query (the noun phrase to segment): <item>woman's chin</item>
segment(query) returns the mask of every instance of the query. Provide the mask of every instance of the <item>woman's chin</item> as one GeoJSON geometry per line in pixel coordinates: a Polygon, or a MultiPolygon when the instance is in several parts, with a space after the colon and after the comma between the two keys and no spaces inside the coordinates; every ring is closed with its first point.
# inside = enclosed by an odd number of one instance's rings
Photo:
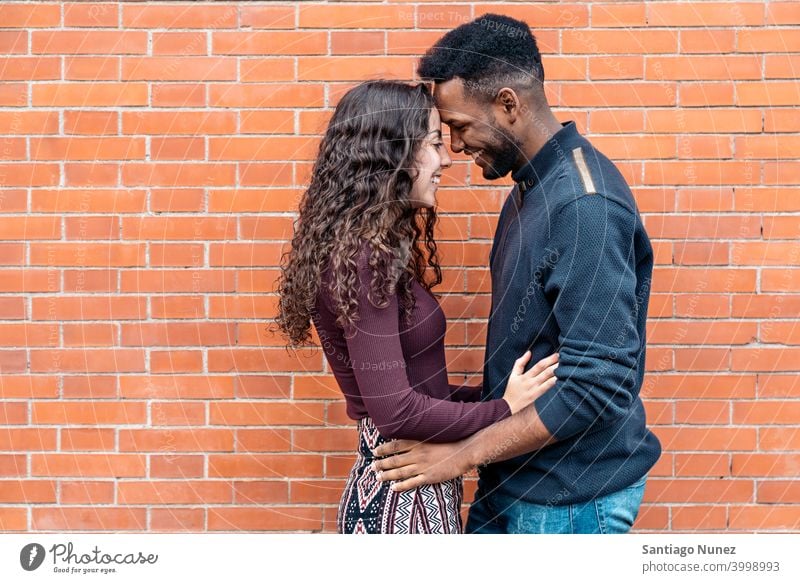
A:
{"type": "Polygon", "coordinates": [[[432,208],[436,206],[436,200],[435,195],[433,193],[423,199],[416,199],[411,202],[412,207],[417,208],[432,208]]]}

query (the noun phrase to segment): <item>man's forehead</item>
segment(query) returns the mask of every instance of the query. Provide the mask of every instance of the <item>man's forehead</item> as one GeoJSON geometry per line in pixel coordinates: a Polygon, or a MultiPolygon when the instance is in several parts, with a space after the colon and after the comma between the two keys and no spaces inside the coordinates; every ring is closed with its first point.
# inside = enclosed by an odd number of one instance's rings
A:
{"type": "Polygon", "coordinates": [[[444,123],[448,123],[452,120],[459,119],[468,119],[473,116],[471,104],[464,97],[463,81],[459,77],[442,82],[437,82],[433,84],[432,92],[436,105],[440,112],[441,118],[444,123]]]}
{"type": "Polygon", "coordinates": [[[434,81],[432,90],[434,95],[441,98],[450,99],[463,96],[463,80],[457,77],[444,81],[434,81]]]}

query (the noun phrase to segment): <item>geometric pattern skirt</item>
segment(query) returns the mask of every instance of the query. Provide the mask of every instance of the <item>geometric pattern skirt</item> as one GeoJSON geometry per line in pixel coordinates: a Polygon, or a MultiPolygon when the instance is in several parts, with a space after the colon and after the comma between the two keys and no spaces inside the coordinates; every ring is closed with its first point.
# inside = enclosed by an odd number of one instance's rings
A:
{"type": "Polygon", "coordinates": [[[437,484],[425,485],[403,492],[393,492],[390,488],[391,482],[379,482],[370,466],[375,458],[370,450],[389,441],[381,436],[371,419],[367,417],[358,421],[359,443],[356,461],[349,475],[340,503],[337,516],[338,532],[344,534],[414,534],[419,533],[442,534],[461,534],[463,529],[460,509],[463,498],[463,478],[459,477],[437,484]]]}

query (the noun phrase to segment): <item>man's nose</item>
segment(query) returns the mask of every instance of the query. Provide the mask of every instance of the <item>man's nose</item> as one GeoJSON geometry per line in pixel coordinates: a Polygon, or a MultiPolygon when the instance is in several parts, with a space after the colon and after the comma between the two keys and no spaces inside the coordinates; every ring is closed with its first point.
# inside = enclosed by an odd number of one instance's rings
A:
{"type": "Polygon", "coordinates": [[[452,151],[457,154],[463,151],[464,147],[464,144],[458,136],[456,132],[451,132],[450,134],[451,148],[452,151]]]}

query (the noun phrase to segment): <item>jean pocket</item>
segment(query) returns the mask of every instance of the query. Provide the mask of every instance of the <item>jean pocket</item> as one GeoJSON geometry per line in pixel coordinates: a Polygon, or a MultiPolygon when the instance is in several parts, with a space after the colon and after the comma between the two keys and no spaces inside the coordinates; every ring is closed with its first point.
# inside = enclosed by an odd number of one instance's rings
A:
{"type": "Polygon", "coordinates": [[[630,486],[596,500],[597,509],[601,532],[605,534],[620,534],[628,532],[637,518],[642,500],[647,474],[630,486]]]}

